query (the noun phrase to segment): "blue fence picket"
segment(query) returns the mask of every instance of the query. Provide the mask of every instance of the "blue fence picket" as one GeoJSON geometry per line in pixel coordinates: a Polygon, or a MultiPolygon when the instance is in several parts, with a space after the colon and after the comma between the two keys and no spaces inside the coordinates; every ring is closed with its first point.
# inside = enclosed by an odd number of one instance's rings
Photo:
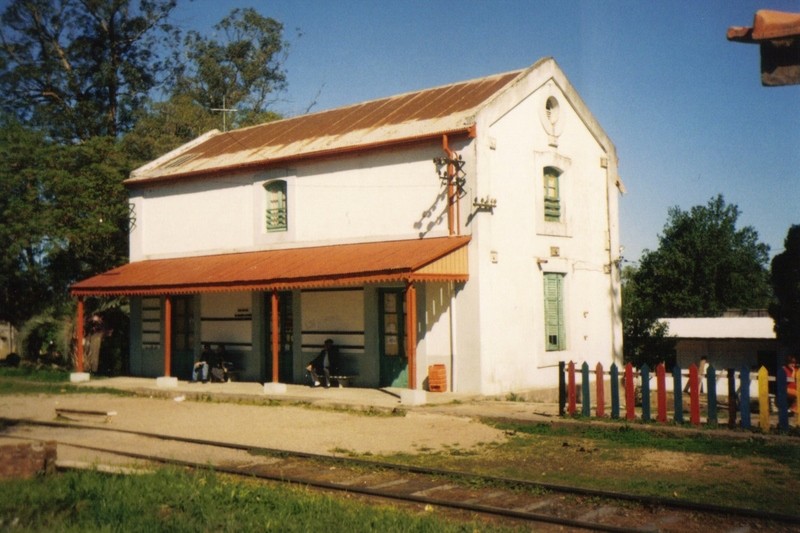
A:
{"type": "Polygon", "coordinates": [[[582,392],[582,396],[581,400],[582,408],[582,416],[587,417],[591,417],[591,409],[590,411],[591,403],[590,387],[589,372],[589,366],[587,362],[583,362],[581,369],[582,383],[581,382],[582,392]]]}
{"type": "Polygon", "coordinates": [[[735,373],[734,369],[727,369],[728,391],[728,426],[731,430],[736,427],[737,411],[736,405],[737,403],[736,392],[735,373]]]}
{"type": "Polygon", "coordinates": [[[642,365],[640,372],[641,377],[642,411],[642,420],[648,423],[651,419],[650,390],[650,369],[646,363],[642,365]]]}
{"type": "Polygon", "coordinates": [[[718,423],[717,403],[716,384],[716,374],[713,366],[708,364],[706,371],[707,399],[708,404],[707,423],[711,425],[717,425],[718,423]]]}
{"type": "Polygon", "coordinates": [[[612,363],[610,370],[611,403],[611,419],[618,419],[620,410],[619,383],[619,371],[616,363],[612,363]]]}
{"type": "Polygon", "coordinates": [[[674,421],[679,424],[684,424],[683,412],[682,383],[681,370],[679,366],[675,365],[673,368],[673,383],[674,405],[674,421]]]}
{"type": "Polygon", "coordinates": [[[750,373],[747,366],[743,366],[740,371],[740,389],[739,387],[740,398],[739,402],[740,406],[741,424],[742,428],[751,429],[750,394],[750,373]]]}

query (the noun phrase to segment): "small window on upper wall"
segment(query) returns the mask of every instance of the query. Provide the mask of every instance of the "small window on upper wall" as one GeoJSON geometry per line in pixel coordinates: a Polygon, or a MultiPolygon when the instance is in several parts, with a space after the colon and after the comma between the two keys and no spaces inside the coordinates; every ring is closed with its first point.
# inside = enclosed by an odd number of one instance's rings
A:
{"type": "Polygon", "coordinates": [[[287,186],[286,181],[281,180],[269,181],[265,186],[267,199],[266,214],[266,230],[269,232],[287,231],[288,226],[287,201],[287,186]]]}
{"type": "Polygon", "coordinates": [[[559,188],[560,171],[553,167],[545,167],[543,172],[544,184],[544,218],[546,221],[557,222],[561,222],[561,210],[559,188]]]}

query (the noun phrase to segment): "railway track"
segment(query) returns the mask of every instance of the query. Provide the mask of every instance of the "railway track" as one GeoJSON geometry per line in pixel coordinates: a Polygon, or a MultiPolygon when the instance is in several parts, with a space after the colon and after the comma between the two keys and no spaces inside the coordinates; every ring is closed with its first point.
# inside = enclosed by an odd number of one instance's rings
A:
{"type": "Polygon", "coordinates": [[[346,457],[322,455],[171,436],[95,425],[0,418],[1,435],[9,438],[57,442],[60,458],[63,450],[95,457],[94,464],[112,458],[121,463],[168,464],[192,468],[212,468],[217,472],[358,495],[366,499],[390,500],[425,508],[430,507],[473,516],[486,516],[495,521],[535,526],[539,530],[727,532],[732,531],[800,531],[800,521],[797,516],[702,504],[673,499],[648,497],[575,487],[381,462],[346,457]]]}

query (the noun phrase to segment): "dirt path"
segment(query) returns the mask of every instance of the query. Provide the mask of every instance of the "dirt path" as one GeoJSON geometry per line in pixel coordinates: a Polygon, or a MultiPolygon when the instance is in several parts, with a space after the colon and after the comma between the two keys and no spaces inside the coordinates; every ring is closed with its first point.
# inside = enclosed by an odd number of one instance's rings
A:
{"type": "Polygon", "coordinates": [[[0,396],[0,417],[56,421],[56,408],[115,411],[116,415],[106,422],[100,417],[95,421],[85,417],[80,422],[123,429],[230,442],[255,446],[323,454],[355,452],[376,454],[411,453],[449,449],[472,450],[484,444],[503,442],[505,438],[503,432],[466,417],[445,414],[410,411],[403,416],[380,416],[288,406],[259,406],[224,403],[206,403],[137,397],[131,398],[97,394],[72,395],[0,396]]]}

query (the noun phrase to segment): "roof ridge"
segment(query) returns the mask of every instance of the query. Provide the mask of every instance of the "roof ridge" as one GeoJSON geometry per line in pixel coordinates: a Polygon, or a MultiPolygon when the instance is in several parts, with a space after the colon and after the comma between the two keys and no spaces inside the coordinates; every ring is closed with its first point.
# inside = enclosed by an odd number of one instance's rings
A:
{"type": "Polygon", "coordinates": [[[388,95],[367,100],[360,101],[307,113],[303,113],[283,118],[231,130],[223,133],[233,133],[261,127],[268,125],[272,125],[295,120],[302,117],[312,117],[336,111],[341,111],[350,108],[354,108],[398,98],[436,91],[456,86],[490,80],[494,78],[498,79],[513,74],[519,75],[531,69],[539,63],[534,65],[520,69],[516,69],[500,73],[447,83],[435,86],[388,95]]]}

